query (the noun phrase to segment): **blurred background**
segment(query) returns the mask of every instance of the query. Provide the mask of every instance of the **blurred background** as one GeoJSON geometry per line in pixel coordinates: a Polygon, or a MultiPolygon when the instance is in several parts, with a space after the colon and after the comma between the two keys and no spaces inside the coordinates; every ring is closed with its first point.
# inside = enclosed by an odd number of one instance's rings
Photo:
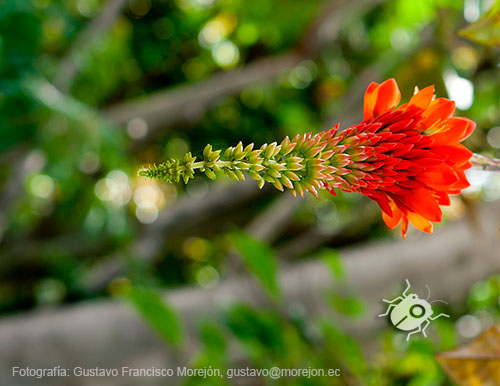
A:
{"type": "Polygon", "coordinates": [[[356,194],[297,199],[270,189],[259,190],[252,180],[236,183],[222,179],[209,183],[202,175],[188,185],[158,183],[136,177],[138,167],[190,152],[199,157],[207,142],[218,148],[254,142],[257,146],[299,133],[328,129],[339,121],[344,128],[362,119],[362,96],[369,82],[396,77],[406,102],[416,86],[436,85],[436,94],[456,100],[459,114],[475,120],[479,126],[465,144],[475,152],[500,157],[499,18],[495,1],[465,0],[11,0],[0,3],[0,381],[1,385],[168,385],[172,384],[313,385],[453,385],[433,356],[480,335],[500,320],[499,174],[470,171],[471,186],[445,210],[445,219],[430,236],[411,229],[407,241],[384,226],[377,205],[356,194]],[[69,367],[206,368],[341,368],[342,377],[235,378],[83,377],[41,379],[12,377],[12,366],[51,367],[69,367]],[[383,298],[395,298],[403,290],[406,277],[424,299],[429,285],[432,298],[450,302],[437,310],[452,315],[432,322],[427,340],[418,334],[411,340],[377,315],[384,311],[383,298]]]}

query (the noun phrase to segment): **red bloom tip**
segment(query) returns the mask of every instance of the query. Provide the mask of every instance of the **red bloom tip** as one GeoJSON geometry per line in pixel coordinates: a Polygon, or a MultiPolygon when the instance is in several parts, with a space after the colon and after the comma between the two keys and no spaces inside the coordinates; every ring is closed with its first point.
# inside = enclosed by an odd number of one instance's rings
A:
{"type": "Polygon", "coordinates": [[[345,166],[354,175],[365,176],[357,185],[348,179],[341,185],[344,190],[359,192],[380,204],[384,221],[391,230],[401,222],[402,237],[406,237],[408,221],[423,232],[431,233],[433,228],[431,222],[440,222],[442,218],[441,205],[450,205],[449,194],[456,194],[469,185],[464,172],[470,165],[471,151],[459,143],[468,137],[474,131],[475,123],[467,118],[452,117],[455,110],[455,103],[445,98],[434,98],[434,85],[416,91],[409,102],[398,107],[401,96],[397,83],[393,78],[379,84],[373,82],[369,85],[364,98],[364,122],[348,129],[345,140],[339,144],[348,143],[352,144],[347,151],[355,161],[362,160],[345,166]]]}
{"type": "Polygon", "coordinates": [[[390,79],[380,84],[373,82],[369,85],[364,98],[364,120],[369,120],[387,111],[394,109],[400,103],[401,95],[397,83],[394,79],[390,79]]]}

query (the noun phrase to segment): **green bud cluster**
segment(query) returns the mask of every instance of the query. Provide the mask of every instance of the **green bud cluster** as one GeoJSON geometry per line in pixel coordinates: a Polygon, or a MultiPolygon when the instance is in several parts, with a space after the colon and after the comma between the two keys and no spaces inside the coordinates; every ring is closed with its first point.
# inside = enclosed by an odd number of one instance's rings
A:
{"type": "Polygon", "coordinates": [[[349,156],[341,153],[349,146],[339,144],[343,136],[335,136],[335,130],[329,130],[315,135],[310,133],[295,136],[292,141],[288,136],[280,144],[276,142],[262,145],[259,149],[254,149],[254,144],[250,144],[245,147],[240,141],[235,147],[230,147],[224,150],[213,150],[212,145],[207,145],[203,152],[203,159],[199,161],[189,152],[180,160],[171,159],[161,164],[142,168],[138,172],[139,176],[157,179],[168,182],[178,182],[182,180],[186,183],[193,178],[197,169],[213,181],[220,173],[236,181],[245,180],[246,176],[256,180],[260,189],[266,182],[271,184],[279,190],[289,189],[293,194],[303,196],[306,190],[317,196],[317,189],[324,188],[326,183],[332,186],[340,186],[343,180],[340,176],[342,171],[349,172],[343,167],[350,163],[349,156]]]}

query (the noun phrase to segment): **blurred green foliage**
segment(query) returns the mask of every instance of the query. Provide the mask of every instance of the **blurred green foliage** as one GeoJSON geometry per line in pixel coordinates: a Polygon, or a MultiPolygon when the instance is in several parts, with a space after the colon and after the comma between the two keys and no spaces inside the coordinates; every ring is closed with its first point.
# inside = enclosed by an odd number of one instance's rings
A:
{"type": "Polygon", "coordinates": [[[156,292],[150,289],[142,287],[132,287],[126,295],[128,300],[147,321],[152,326],[153,326],[165,341],[172,345],[177,345],[181,343],[182,339],[182,327],[175,313],[156,292]]]}
{"type": "MultiPolygon", "coordinates": [[[[199,330],[199,338],[202,344],[199,353],[195,355],[190,365],[194,368],[205,369],[209,368],[220,369],[223,375],[229,369],[249,366],[258,369],[270,369],[274,367],[285,369],[341,369],[341,377],[287,377],[276,379],[261,377],[262,384],[311,385],[349,385],[353,384],[378,386],[401,385],[417,386],[452,385],[436,362],[434,354],[454,348],[463,337],[472,337],[500,320],[498,301],[500,294],[500,275],[495,275],[485,281],[476,283],[471,289],[467,303],[460,307],[435,308],[433,312],[448,312],[453,318],[442,318],[433,322],[427,339],[422,336],[414,336],[410,341],[406,341],[406,335],[392,326],[376,337],[371,337],[370,342],[346,333],[344,329],[363,306],[363,302],[355,298],[340,302],[328,302],[328,298],[342,299],[338,293],[329,293],[324,302],[330,305],[328,313],[313,317],[299,304],[285,308],[283,300],[273,302],[265,309],[246,304],[235,304],[219,312],[224,316],[215,322],[201,322],[199,330]],[[347,317],[342,324],[338,318],[341,314],[347,317]],[[377,351],[376,355],[367,356],[366,351],[377,351]]],[[[335,250],[324,250],[325,269],[330,269],[332,282],[343,282],[339,272],[345,271],[335,250]]],[[[232,379],[218,376],[206,378],[194,376],[184,381],[188,385],[221,385],[232,384],[232,379]]],[[[244,254],[256,253],[262,249],[262,243],[251,240],[245,235],[246,243],[242,258],[245,265],[253,265],[244,254]]],[[[271,299],[276,300],[270,292],[271,299]]]]}
{"type": "Polygon", "coordinates": [[[482,15],[480,19],[474,23],[469,25],[460,31],[460,34],[465,37],[476,42],[490,46],[500,46],[500,2],[495,1],[493,5],[489,11],[482,15]]]}
{"type": "MultiPolygon", "coordinates": [[[[329,194],[305,200],[277,241],[271,247],[238,232],[232,239],[225,236],[235,225],[241,228],[276,199],[272,193],[200,221],[187,230],[180,223],[164,232],[158,217],[177,207],[178,199],[206,198],[207,182],[200,178],[190,187],[153,184],[134,176],[139,165],[190,152],[198,156],[207,142],[217,147],[234,146],[238,141],[259,143],[276,141],[287,135],[328,128],[342,118],[342,127],[361,119],[361,96],[368,81],[396,77],[407,100],[415,88],[435,84],[439,95],[448,95],[459,102],[459,113],[477,121],[478,128],[466,144],[472,150],[500,157],[498,50],[486,45],[478,45],[457,35],[457,31],[478,20],[489,2],[444,0],[390,0],[368,6],[352,1],[354,15],[335,21],[340,33],[317,53],[282,71],[273,81],[256,82],[219,98],[205,110],[197,104],[189,105],[182,119],[154,130],[141,118],[118,124],[108,117],[110,107],[153,95],[210,80],[214,75],[244,68],[260,60],[314,46],[305,39],[308,29],[323,12],[322,1],[282,0],[130,0],[105,31],[93,34],[79,46],[74,45],[108,3],[102,0],[12,0],[0,2],[0,312],[5,313],[115,295],[124,282],[132,288],[129,300],[169,344],[180,341],[179,322],[170,307],[150,288],[163,289],[189,284],[212,289],[228,270],[225,258],[235,243],[249,271],[272,295],[281,293],[276,278],[275,250],[313,229],[325,237],[325,268],[340,282],[344,275],[334,248],[389,236],[387,229],[370,212],[371,205],[356,195],[340,193],[334,200],[329,194]],[[109,261],[122,264],[117,277],[101,276],[109,261]],[[73,76],[62,77],[69,56],[73,76]]],[[[324,301],[331,307],[332,317],[313,321],[301,307],[283,311],[276,300],[270,309],[258,309],[246,304],[232,305],[220,323],[204,322],[200,327],[201,350],[193,360],[193,366],[230,367],[229,341],[237,341],[252,366],[343,368],[351,381],[371,385],[448,385],[432,357],[434,351],[452,348],[457,339],[457,331],[498,320],[499,277],[494,277],[473,287],[468,304],[452,312],[454,319],[436,321],[438,336],[431,341],[417,339],[407,345],[393,329],[382,336],[383,350],[373,359],[366,359],[359,345],[336,324],[336,318],[362,315],[363,306],[355,294],[336,293],[324,301]]],[[[498,200],[498,189],[486,186],[468,192],[470,199],[498,200]]],[[[300,379],[276,381],[288,384],[332,384],[336,379],[300,379]]],[[[463,215],[463,205],[458,199],[444,216],[455,219],[463,215]]],[[[497,22],[489,12],[479,23],[493,25],[493,38],[497,22]]],[[[293,263],[324,246],[288,258],[293,263]]],[[[191,384],[205,384],[206,380],[191,379],[191,384]]]]}
{"type": "Polygon", "coordinates": [[[255,240],[242,232],[232,234],[231,239],[237,249],[241,254],[248,269],[260,282],[270,295],[275,296],[279,295],[276,270],[276,257],[271,248],[264,243],[255,240]]]}

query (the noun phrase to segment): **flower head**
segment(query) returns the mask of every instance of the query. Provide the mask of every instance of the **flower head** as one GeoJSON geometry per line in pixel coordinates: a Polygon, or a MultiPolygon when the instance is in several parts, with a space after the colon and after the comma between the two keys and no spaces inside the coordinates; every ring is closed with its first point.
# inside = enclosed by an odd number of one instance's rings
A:
{"type": "Polygon", "coordinates": [[[371,83],[366,92],[364,102],[364,121],[339,132],[338,125],[331,129],[314,134],[310,133],[298,135],[291,139],[287,137],[279,144],[274,142],[255,149],[253,144],[244,147],[242,143],[224,150],[212,150],[211,144],[205,147],[202,160],[198,161],[189,152],[182,160],[171,160],[139,170],[139,175],[171,182],[188,181],[194,177],[195,170],[200,170],[213,180],[220,172],[235,180],[244,180],[246,175],[256,180],[261,188],[267,181],[280,190],[289,189],[293,194],[303,196],[307,191],[317,196],[317,189],[326,189],[334,195],[336,188],[365,195],[379,204],[385,222],[392,230],[401,222],[402,237],[406,237],[408,222],[424,232],[432,233],[432,222],[440,222],[442,218],[441,205],[450,205],[449,195],[459,193],[469,185],[464,171],[471,166],[470,159],[473,153],[460,144],[475,129],[475,123],[466,118],[451,117],[455,110],[455,103],[445,98],[435,98],[433,86],[415,92],[409,102],[398,106],[401,96],[395,79],[390,79],[380,84],[371,83]]]}
{"type": "Polygon", "coordinates": [[[441,205],[450,205],[449,195],[459,193],[469,185],[464,171],[471,166],[470,159],[473,153],[460,143],[471,134],[475,127],[475,123],[467,118],[452,117],[455,110],[455,103],[445,98],[435,98],[433,85],[421,90],[417,89],[409,102],[398,106],[401,95],[395,79],[390,79],[380,84],[371,83],[366,91],[364,101],[364,121],[346,130],[361,139],[357,147],[363,147],[366,159],[349,166],[358,177],[360,184],[342,185],[345,190],[358,192],[367,196],[380,205],[385,223],[393,230],[401,221],[402,236],[406,237],[408,222],[412,223],[416,228],[428,233],[432,232],[432,222],[440,222],[442,218],[441,205]]]}

